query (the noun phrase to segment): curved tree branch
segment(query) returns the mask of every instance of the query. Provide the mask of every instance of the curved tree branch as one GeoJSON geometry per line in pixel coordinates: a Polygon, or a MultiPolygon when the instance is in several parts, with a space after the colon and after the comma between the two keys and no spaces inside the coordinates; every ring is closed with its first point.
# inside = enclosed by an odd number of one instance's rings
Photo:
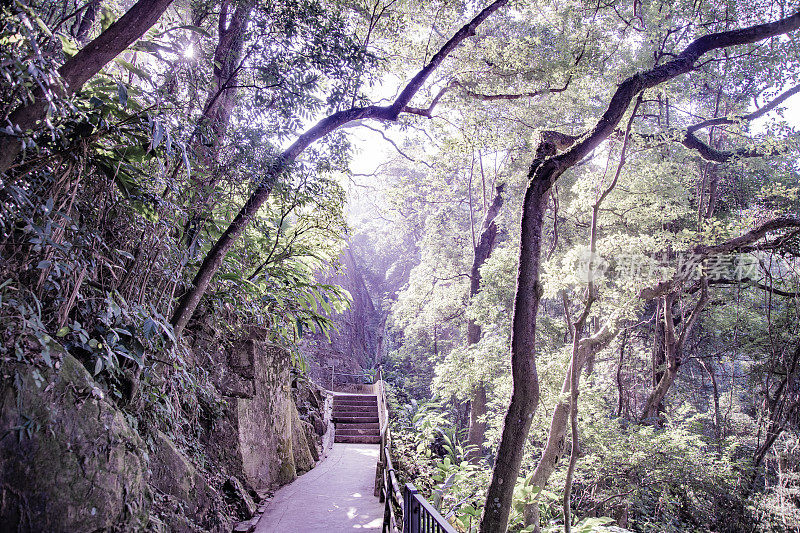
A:
{"type": "Polygon", "coordinates": [[[606,110],[589,134],[562,154],[556,156],[553,145],[540,144],[528,175],[530,179],[523,202],[519,262],[513,315],[511,344],[512,396],[505,418],[500,442],[480,526],[481,533],[494,533],[506,531],[515,483],[519,473],[524,445],[539,399],[539,390],[536,363],[536,318],[542,291],[540,269],[542,242],[542,228],[550,188],[565,171],[577,164],[614,133],[633,100],[642,92],[693,70],[698,59],[708,52],[721,48],[752,43],[800,28],[800,12],[777,21],[741,29],[710,34],[697,39],[672,60],[644,72],[633,75],[621,83],[612,97],[606,110]]]}
{"type": "Polygon", "coordinates": [[[337,112],[323,119],[304,133],[276,159],[239,212],[207,254],[193,280],[193,288],[182,297],[171,319],[177,337],[187,324],[214,275],[218,270],[225,256],[269,196],[274,185],[279,177],[290,169],[297,157],[309,146],[323,137],[348,123],[358,120],[370,119],[384,121],[395,121],[431,74],[462,41],[475,33],[476,27],[492,14],[506,4],[509,0],[496,0],[483,10],[454,34],[433,57],[408,83],[394,102],[388,106],[372,106],[359,107],[337,112]]]}
{"type": "Polygon", "coordinates": [[[800,92],[800,85],[796,85],[780,94],[780,95],[755,111],[746,115],[737,116],[733,118],[721,117],[705,120],[688,128],[688,133],[693,133],[698,130],[717,125],[729,125],[744,121],[751,121],[760,117],[773,110],[792,96],[800,92]]]}

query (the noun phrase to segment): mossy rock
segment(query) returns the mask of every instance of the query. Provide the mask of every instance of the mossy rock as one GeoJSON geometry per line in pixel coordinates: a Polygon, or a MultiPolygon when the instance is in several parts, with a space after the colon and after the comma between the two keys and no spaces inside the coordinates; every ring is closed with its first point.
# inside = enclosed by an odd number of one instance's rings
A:
{"type": "Polygon", "coordinates": [[[23,531],[75,532],[122,529],[135,531],[146,524],[151,499],[146,477],[146,451],[141,438],[128,424],[122,413],[105,399],[102,391],[82,364],[70,355],[64,355],[58,370],[41,371],[45,381],[37,386],[32,367],[21,365],[6,374],[12,376],[2,382],[0,413],[0,521],[5,529],[23,531]],[[31,432],[19,430],[23,426],[31,427],[31,432]]]}
{"type": "Polygon", "coordinates": [[[211,505],[213,494],[204,477],[198,473],[194,466],[165,434],[159,431],[154,436],[154,452],[151,457],[150,466],[150,484],[158,490],[179,500],[188,513],[196,520],[200,521],[211,505]]]}

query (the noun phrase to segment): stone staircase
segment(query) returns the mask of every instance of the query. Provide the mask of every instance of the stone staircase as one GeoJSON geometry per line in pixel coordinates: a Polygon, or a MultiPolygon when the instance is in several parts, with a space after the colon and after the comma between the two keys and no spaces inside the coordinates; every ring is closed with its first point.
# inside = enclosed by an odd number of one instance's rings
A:
{"type": "Polygon", "coordinates": [[[333,397],[333,419],[335,426],[335,437],[334,442],[341,443],[367,443],[380,444],[380,431],[377,396],[372,395],[338,394],[333,397]]]}

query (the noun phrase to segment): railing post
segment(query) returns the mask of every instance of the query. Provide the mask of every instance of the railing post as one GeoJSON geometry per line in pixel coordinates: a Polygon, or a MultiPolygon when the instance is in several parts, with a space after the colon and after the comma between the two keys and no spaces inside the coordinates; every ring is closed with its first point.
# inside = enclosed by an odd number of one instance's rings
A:
{"type": "Polygon", "coordinates": [[[404,526],[403,533],[420,533],[419,506],[416,500],[417,490],[412,483],[407,483],[404,490],[404,514],[403,518],[404,522],[404,526]]]}
{"type": "Polygon", "coordinates": [[[382,533],[386,533],[387,531],[390,533],[395,533],[395,531],[392,531],[391,508],[391,501],[390,497],[385,499],[384,514],[384,518],[383,522],[382,533]]]}
{"type": "Polygon", "coordinates": [[[386,484],[385,477],[386,462],[385,457],[383,439],[381,438],[379,453],[379,456],[376,468],[376,474],[374,490],[374,496],[379,497],[379,501],[383,502],[383,495],[386,484]]]}

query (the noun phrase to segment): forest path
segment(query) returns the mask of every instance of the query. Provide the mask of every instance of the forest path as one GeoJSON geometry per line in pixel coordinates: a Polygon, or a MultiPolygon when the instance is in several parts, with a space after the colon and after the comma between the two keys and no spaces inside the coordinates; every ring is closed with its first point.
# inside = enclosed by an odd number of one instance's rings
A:
{"type": "Polygon", "coordinates": [[[291,483],[278,489],[255,528],[255,533],[333,533],[351,531],[380,531],[382,527],[384,507],[373,494],[377,459],[380,445],[355,443],[335,443],[331,449],[329,456],[317,466],[291,483]]]}

